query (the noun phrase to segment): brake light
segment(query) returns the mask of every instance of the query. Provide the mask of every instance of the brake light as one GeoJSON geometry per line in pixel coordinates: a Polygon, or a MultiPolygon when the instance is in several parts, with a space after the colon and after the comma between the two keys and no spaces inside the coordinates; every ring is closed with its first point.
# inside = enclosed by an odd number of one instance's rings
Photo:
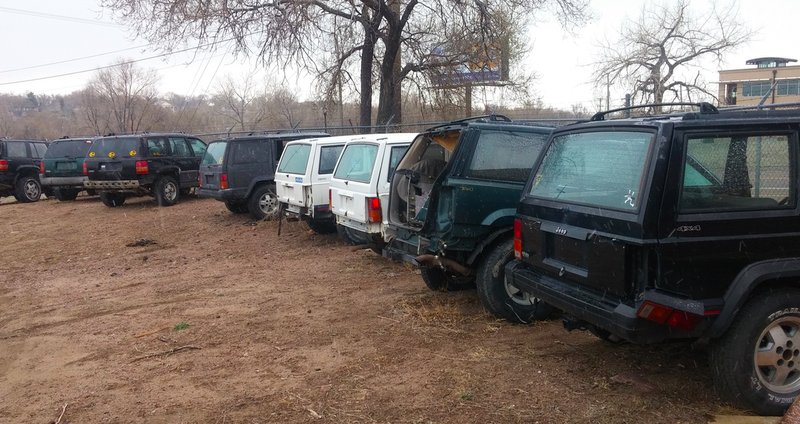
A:
{"type": "Polygon", "coordinates": [[[665,324],[669,326],[677,328],[684,331],[691,331],[700,322],[701,316],[678,310],[648,301],[645,301],[637,312],[637,316],[661,324],[665,324]]]}
{"type": "Polygon", "coordinates": [[[515,218],[514,225],[513,233],[514,241],[514,256],[518,259],[522,259],[521,250],[522,243],[521,242],[521,231],[522,225],[521,220],[515,218]]]}
{"type": "Polygon", "coordinates": [[[329,209],[332,210],[332,192],[329,188],[329,209]]]}
{"type": "Polygon", "coordinates": [[[86,163],[84,161],[83,166],[83,175],[88,175],[88,171],[86,163]]]}
{"type": "Polygon", "coordinates": [[[202,185],[202,175],[200,174],[198,174],[198,184],[201,185],[202,185]]]}
{"type": "Polygon", "coordinates": [[[136,170],[136,174],[148,174],[149,170],[147,161],[137,161],[135,162],[136,170]]]}
{"type": "Polygon", "coordinates": [[[0,160],[0,171],[8,171],[8,165],[6,160],[0,160]]]}
{"type": "Polygon", "coordinates": [[[43,161],[41,161],[40,164],[40,173],[43,174],[45,173],[45,166],[43,161]]]}
{"type": "Polygon", "coordinates": [[[367,202],[368,216],[369,222],[378,223],[382,221],[382,214],[380,202],[380,198],[367,198],[367,202]]]}
{"type": "Polygon", "coordinates": [[[226,189],[228,188],[227,175],[225,174],[220,174],[220,188],[222,189],[226,189]]]}

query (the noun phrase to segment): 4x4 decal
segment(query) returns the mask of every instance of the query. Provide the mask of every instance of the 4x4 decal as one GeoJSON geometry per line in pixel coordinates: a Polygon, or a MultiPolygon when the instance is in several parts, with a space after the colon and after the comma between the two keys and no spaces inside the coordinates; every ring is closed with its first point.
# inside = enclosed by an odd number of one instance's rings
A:
{"type": "Polygon", "coordinates": [[[700,225],[696,225],[694,226],[681,226],[676,229],[679,232],[701,231],[701,227],[700,225]]]}

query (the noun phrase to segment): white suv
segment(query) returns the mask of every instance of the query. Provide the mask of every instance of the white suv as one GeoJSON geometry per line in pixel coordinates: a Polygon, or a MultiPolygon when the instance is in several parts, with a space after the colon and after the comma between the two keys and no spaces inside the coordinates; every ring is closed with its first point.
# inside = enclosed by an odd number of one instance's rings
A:
{"type": "Polygon", "coordinates": [[[331,233],[336,231],[335,219],[330,210],[329,199],[329,183],[338,159],[347,141],[353,140],[354,136],[342,136],[299,140],[287,143],[284,149],[274,178],[277,198],[285,211],[287,216],[305,220],[311,229],[319,233],[331,233]]]}
{"type": "Polygon", "coordinates": [[[381,134],[363,135],[353,139],[347,143],[340,157],[330,183],[330,196],[331,210],[336,218],[337,230],[343,239],[354,245],[366,244],[379,253],[384,245],[382,231],[388,211],[388,199],[392,174],[417,133],[400,133],[398,134],[381,134]]]}

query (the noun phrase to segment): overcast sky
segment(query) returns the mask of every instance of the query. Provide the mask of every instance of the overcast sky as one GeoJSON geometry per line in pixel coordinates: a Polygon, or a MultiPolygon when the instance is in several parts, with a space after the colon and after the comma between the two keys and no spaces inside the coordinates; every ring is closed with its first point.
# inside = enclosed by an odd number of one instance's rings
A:
{"type": "MultiPolygon", "coordinates": [[[[257,65],[231,56],[223,51],[175,54],[167,57],[159,57],[159,52],[143,40],[133,39],[125,28],[113,23],[107,11],[103,12],[94,0],[0,0],[0,27],[2,34],[0,45],[0,93],[64,94],[81,89],[97,67],[106,66],[120,58],[141,60],[141,66],[158,70],[161,77],[161,92],[196,95],[215,89],[215,80],[226,74],[240,75],[250,69],[259,69],[257,65]]],[[[539,77],[535,90],[546,104],[565,109],[576,103],[583,103],[592,110],[600,93],[590,84],[591,74],[592,49],[598,39],[607,35],[612,38],[626,17],[637,18],[646,0],[590,0],[596,20],[572,35],[564,32],[555,20],[538,23],[529,30],[533,48],[525,64],[538,73],[539,77]]],[[[728,55],[722,69],[744,68],[746,59],[767,56],[800,58],[794,31],[800,14],[800,0],[744,0],[737,2],[719,0],[719,4],[734,4],[745,24],[759,31],[758,35],[747,45],[728,55]]],[[[303,100],[311,94],[306,80],[291,76],[289,80],[303,100]]],[[[709,62],[705,67],[704,78],[709,82],[717,82],[719,66],[709,62]]],[[[504,103],[502,93],[481,96],[474,102],[504,103]]],[[[694,0],[691,7],[702,7],[708,4],[705,0],[694,0]]],[[[612,100],[623,97],[624,93],[612,91],[612,100]]]]}

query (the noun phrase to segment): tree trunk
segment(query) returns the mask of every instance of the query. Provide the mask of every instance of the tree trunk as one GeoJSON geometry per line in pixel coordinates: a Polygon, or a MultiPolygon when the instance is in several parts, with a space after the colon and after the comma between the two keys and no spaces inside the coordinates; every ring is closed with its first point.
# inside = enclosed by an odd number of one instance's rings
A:
{"type": "Polygon", "coordinates": [[[401,84],[400,74],[396,69],[395,65],[399,60],[399,56],[401,41],[401,35],[398,29],[393,28],[385,41],[386,48],[382,62],[380,72],[380,87],[378,111],[376,125],[385,125],[390,119],[392,124],[401,122],[401,109],[399,99],[401,84]]]}
{"type": "Polygon", "coordinates": [[[361,53],[361,59],[360,78],[361,82],[360,103],[360,113],[359,133],[370,133],[372,122],[371,116],[372,108],[372,61],[374,54],[375,44],[378,38],[377,33],[371,26],[371,22],[364,25],[365,31],[364,46],[361,53]]]}

